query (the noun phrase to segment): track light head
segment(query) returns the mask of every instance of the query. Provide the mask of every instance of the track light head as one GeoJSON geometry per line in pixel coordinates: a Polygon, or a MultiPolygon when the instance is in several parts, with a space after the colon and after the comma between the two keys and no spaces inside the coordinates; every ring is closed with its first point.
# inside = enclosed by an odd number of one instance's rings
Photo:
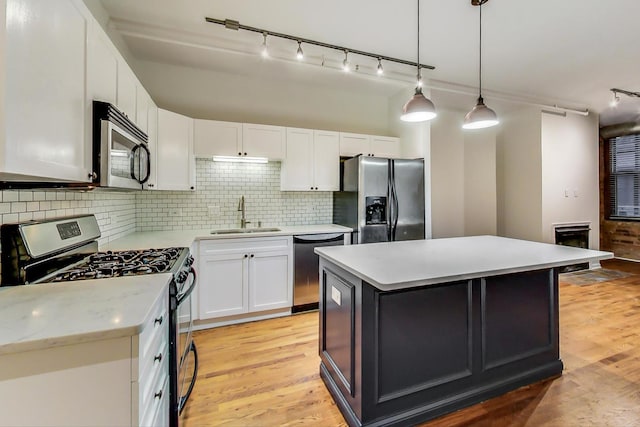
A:
{"type": "Polygon", "coordinates": [[[345,56],[343,61],[343,65],[342,67],[344,72],[350,72],[350,65],[348,59],[348,52],[346,49],[344,52],[345,56]]]}
{"type": "Polygon", "coordinates": [[[301,47],[301,41],[298,41],[298,47],[296,55],[296,57],[298,60],[302,60],[304,59],[304,55],[303,51],[301,47]]]}
{"type": "Polygon", "coordinates": [[[381,58],[378,58],[377,73],[378,77],[379,76],[383,75],[384,72],[383,67],[381,62],[381,58]]]}
{"type": "Polygon", "coordinates": [[[265,32],[263,32],[263,41],[261,49],[261,54],[263,58],[267,58],[269,55],[267,43],[267,35],[269,35],[265,32]]]}

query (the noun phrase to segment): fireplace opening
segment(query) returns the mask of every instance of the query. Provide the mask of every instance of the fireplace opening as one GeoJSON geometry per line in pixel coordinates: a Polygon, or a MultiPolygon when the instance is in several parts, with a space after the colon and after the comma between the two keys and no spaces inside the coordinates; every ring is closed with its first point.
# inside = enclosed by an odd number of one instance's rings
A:
{"type": "MultiPolygon", "coordinates": [[[[559,226],[555,227],[555,243],[561,245],[570,246],[587,249],[589,246],[589,233],[590,229],[589,225],[569,225],[567,226],[559,226]]],[[[590,264],[587,262],[564,267],[560,269],[559,273],[588,269],[590,264]]]]}

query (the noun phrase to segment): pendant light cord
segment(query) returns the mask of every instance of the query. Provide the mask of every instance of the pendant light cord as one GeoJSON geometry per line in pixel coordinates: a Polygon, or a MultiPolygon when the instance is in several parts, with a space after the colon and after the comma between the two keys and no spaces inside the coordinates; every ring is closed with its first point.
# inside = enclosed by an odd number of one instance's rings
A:
{"type": "Polygon", "coordinates": [[[420,62],[420,9],[419,5],[421,0],[417,0],[417,83],[419,86],[421,77],[420,62]]]}
{"type": "Polygon", "coordinates": [[[482,8],[483,0],[480,0],[479,9],[480,9],[479,14],[480,19],[479,24],[479,98],[482,99],[482,92],[481,94],[482,86],[482,8]]]}

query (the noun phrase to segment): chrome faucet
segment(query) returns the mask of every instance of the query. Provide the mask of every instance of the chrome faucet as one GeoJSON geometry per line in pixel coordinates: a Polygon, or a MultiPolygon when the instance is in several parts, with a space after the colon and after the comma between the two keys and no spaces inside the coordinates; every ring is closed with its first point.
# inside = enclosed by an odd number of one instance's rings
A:
{"type": "Polygon", "coordinates": [[[243,194],[240,198],[238,206],[237,211],[241,212],[240,226],[242,229],[246,228],[246,224],[251,223],[251,221],[247,221],[245,217],[245,199],[243,194]]]}

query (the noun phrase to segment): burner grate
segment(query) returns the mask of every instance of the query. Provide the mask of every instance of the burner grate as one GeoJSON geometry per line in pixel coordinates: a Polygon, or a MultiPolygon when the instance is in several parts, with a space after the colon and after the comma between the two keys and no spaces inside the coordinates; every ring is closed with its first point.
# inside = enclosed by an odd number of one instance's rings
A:
{"type": "Polygon", "coordinates": [[[134,251],[115,251],[99,252],[91,255],[82,263],[60,273],[49,281],[53,282],[72,281],[78,280],[108,278],[126,276],[169,272],[184,250],[183,248],[167,248],[165,249],[149,249],[134,251]]]}

